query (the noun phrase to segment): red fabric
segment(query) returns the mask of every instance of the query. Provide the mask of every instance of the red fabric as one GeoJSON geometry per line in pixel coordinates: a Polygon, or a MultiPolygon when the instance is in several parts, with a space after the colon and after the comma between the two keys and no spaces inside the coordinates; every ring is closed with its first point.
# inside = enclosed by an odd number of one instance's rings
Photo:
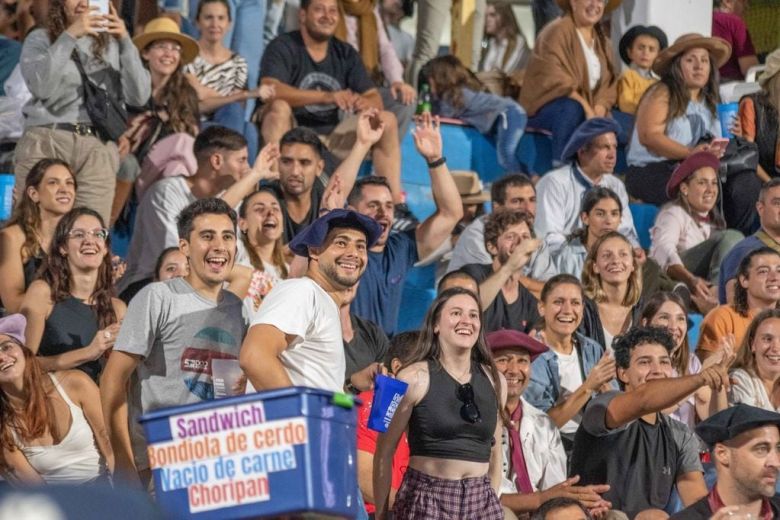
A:
{"type": "Polygon", "coordinates": [[[520,402],[511,416],[513,424],[509,429],[509,438],[512,467],[514,469],[516,477],[516,485],[519,492],[525,494],[529,494],[533,493],[533,487],[528,472],[524,456],[522,444],[519,435],[519,430],[522,419],[522,404],[520,402]],[[517,424],[517,429],[514,428],[514,424],[517,424]]]}
{"type": "MultiPolygon", "coordinates": [[[[374,454],[376,450],[376,446],[379,433],[368,428],[367,424],[370,413],[371,404],[373,399],[373,391],[367,391],[362,393],[358,397],[363,402],[358,411],[357,440],[357,449],[369,453],[374,454]]],[[[393,460],[391,488],[397,491],[400,487],[409,463],[410,454],[406,434],[404,433],[399,441],[393,460]]],[[[375,512],[375,505],[366,501],[366,510],[369,514],[375,512]]]]}
{"type": "Polygon", "coordinates": [[[739,66],[738,59],[741,57],[755,55],[756,52],[754,47],[745,22],[738,16],[734,14],[715,11],[713,12],[712,29],[712,36],[716,36],[722,38],[731,44],[732,48],[732,53],[728,61],[719,69],[722,79],[744,79],[739,66]]]}
{"type": "MultiPolygon", "coordinates": [[[[708,503],[710,508],[713,513],[726,506],[721,499],[717,491],[717,483],[708,496],[708,503]]],[[[774,516],[769,499],[765,498],[762,500],[762,504],[759,516],[759,520],[773,520],[774,516]]]]}

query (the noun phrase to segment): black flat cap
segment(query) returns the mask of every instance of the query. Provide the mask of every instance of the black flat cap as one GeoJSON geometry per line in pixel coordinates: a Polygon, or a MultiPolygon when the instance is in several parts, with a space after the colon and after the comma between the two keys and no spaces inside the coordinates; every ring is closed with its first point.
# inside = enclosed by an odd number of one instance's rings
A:
{"type": "Polygon", "coordinates": [[[744,432],[767,425],[775,425],[780,427],[780,413],[774,412],[744,404],[738,404],[710,417],[696,426],[696,432],[708,445],[712,446],[717,443],[732,439],[744,432]]]}

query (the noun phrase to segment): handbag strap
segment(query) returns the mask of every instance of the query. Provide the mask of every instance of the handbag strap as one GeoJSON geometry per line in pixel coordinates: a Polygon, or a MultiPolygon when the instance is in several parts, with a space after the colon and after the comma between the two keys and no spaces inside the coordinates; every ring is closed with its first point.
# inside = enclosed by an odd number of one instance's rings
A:
{"type": "Polygon", "coordinates": [[[71,57],[75,63],[78,70],[82,78],[82,80],[94,84],[87,74],[82,63],[78,54],[77,50],[74,48],[71,54],[71,57]]]}
{"type": "MultiPolygon", "coordinates": [[[[99,85],[89,77],[79,56],[76,48],[74,48],[71,54],[71,57],[75,63],[78,70],[82,78],[82,83],[87,83],[94,88],[104,91],[107,95],[111,96],[108,90],[99,85]]],[[[117,96],[113,96],[115,100],[122,102],[123,98],[121,93],[123,89],[120,89],[120,94],[117,96]]],[[[84,91],[84,98],[88,96],[86,88],[84,91]]]]}

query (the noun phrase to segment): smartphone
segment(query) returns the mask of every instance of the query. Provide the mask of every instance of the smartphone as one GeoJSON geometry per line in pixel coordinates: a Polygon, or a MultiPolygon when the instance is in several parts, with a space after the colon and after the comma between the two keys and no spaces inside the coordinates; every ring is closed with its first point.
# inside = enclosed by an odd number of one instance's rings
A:
{"type": "Polygon", "coordinates": [[[711,141],[710,146],[710,150],[714,153],[719,157],[725,153],[729,140],[728,138],[716,138],[711,141]]]}
{"type": "MultiPolygon", "coordinates": [[[[103,16],[109,15],[109,0],[89,0],[89,7],[97,7],[97,10],[93,11],[93,14],[103,16]]],[[[101,27],[95,30],[98,32],[105,32],[107,28],[101,27]]]]}
{"type": "Polygon", "coordinates": [[[109,15],[109,0],[89,0],[89,7],[94,7],[92,6],[99,8],[95,12],[96,15],[109,15]]]}

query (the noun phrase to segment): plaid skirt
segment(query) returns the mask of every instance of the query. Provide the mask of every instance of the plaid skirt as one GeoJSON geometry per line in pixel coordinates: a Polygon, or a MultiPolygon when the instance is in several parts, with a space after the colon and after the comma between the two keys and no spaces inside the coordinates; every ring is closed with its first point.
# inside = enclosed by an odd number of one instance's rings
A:
{"type": "Polygon", "coordinates": [[[503,520],[504,514],[498,498],[492,487],[488,476],[451,480],[432,477],[408,467],[393,508],[393,518],[397,520],[503,520]]]}

